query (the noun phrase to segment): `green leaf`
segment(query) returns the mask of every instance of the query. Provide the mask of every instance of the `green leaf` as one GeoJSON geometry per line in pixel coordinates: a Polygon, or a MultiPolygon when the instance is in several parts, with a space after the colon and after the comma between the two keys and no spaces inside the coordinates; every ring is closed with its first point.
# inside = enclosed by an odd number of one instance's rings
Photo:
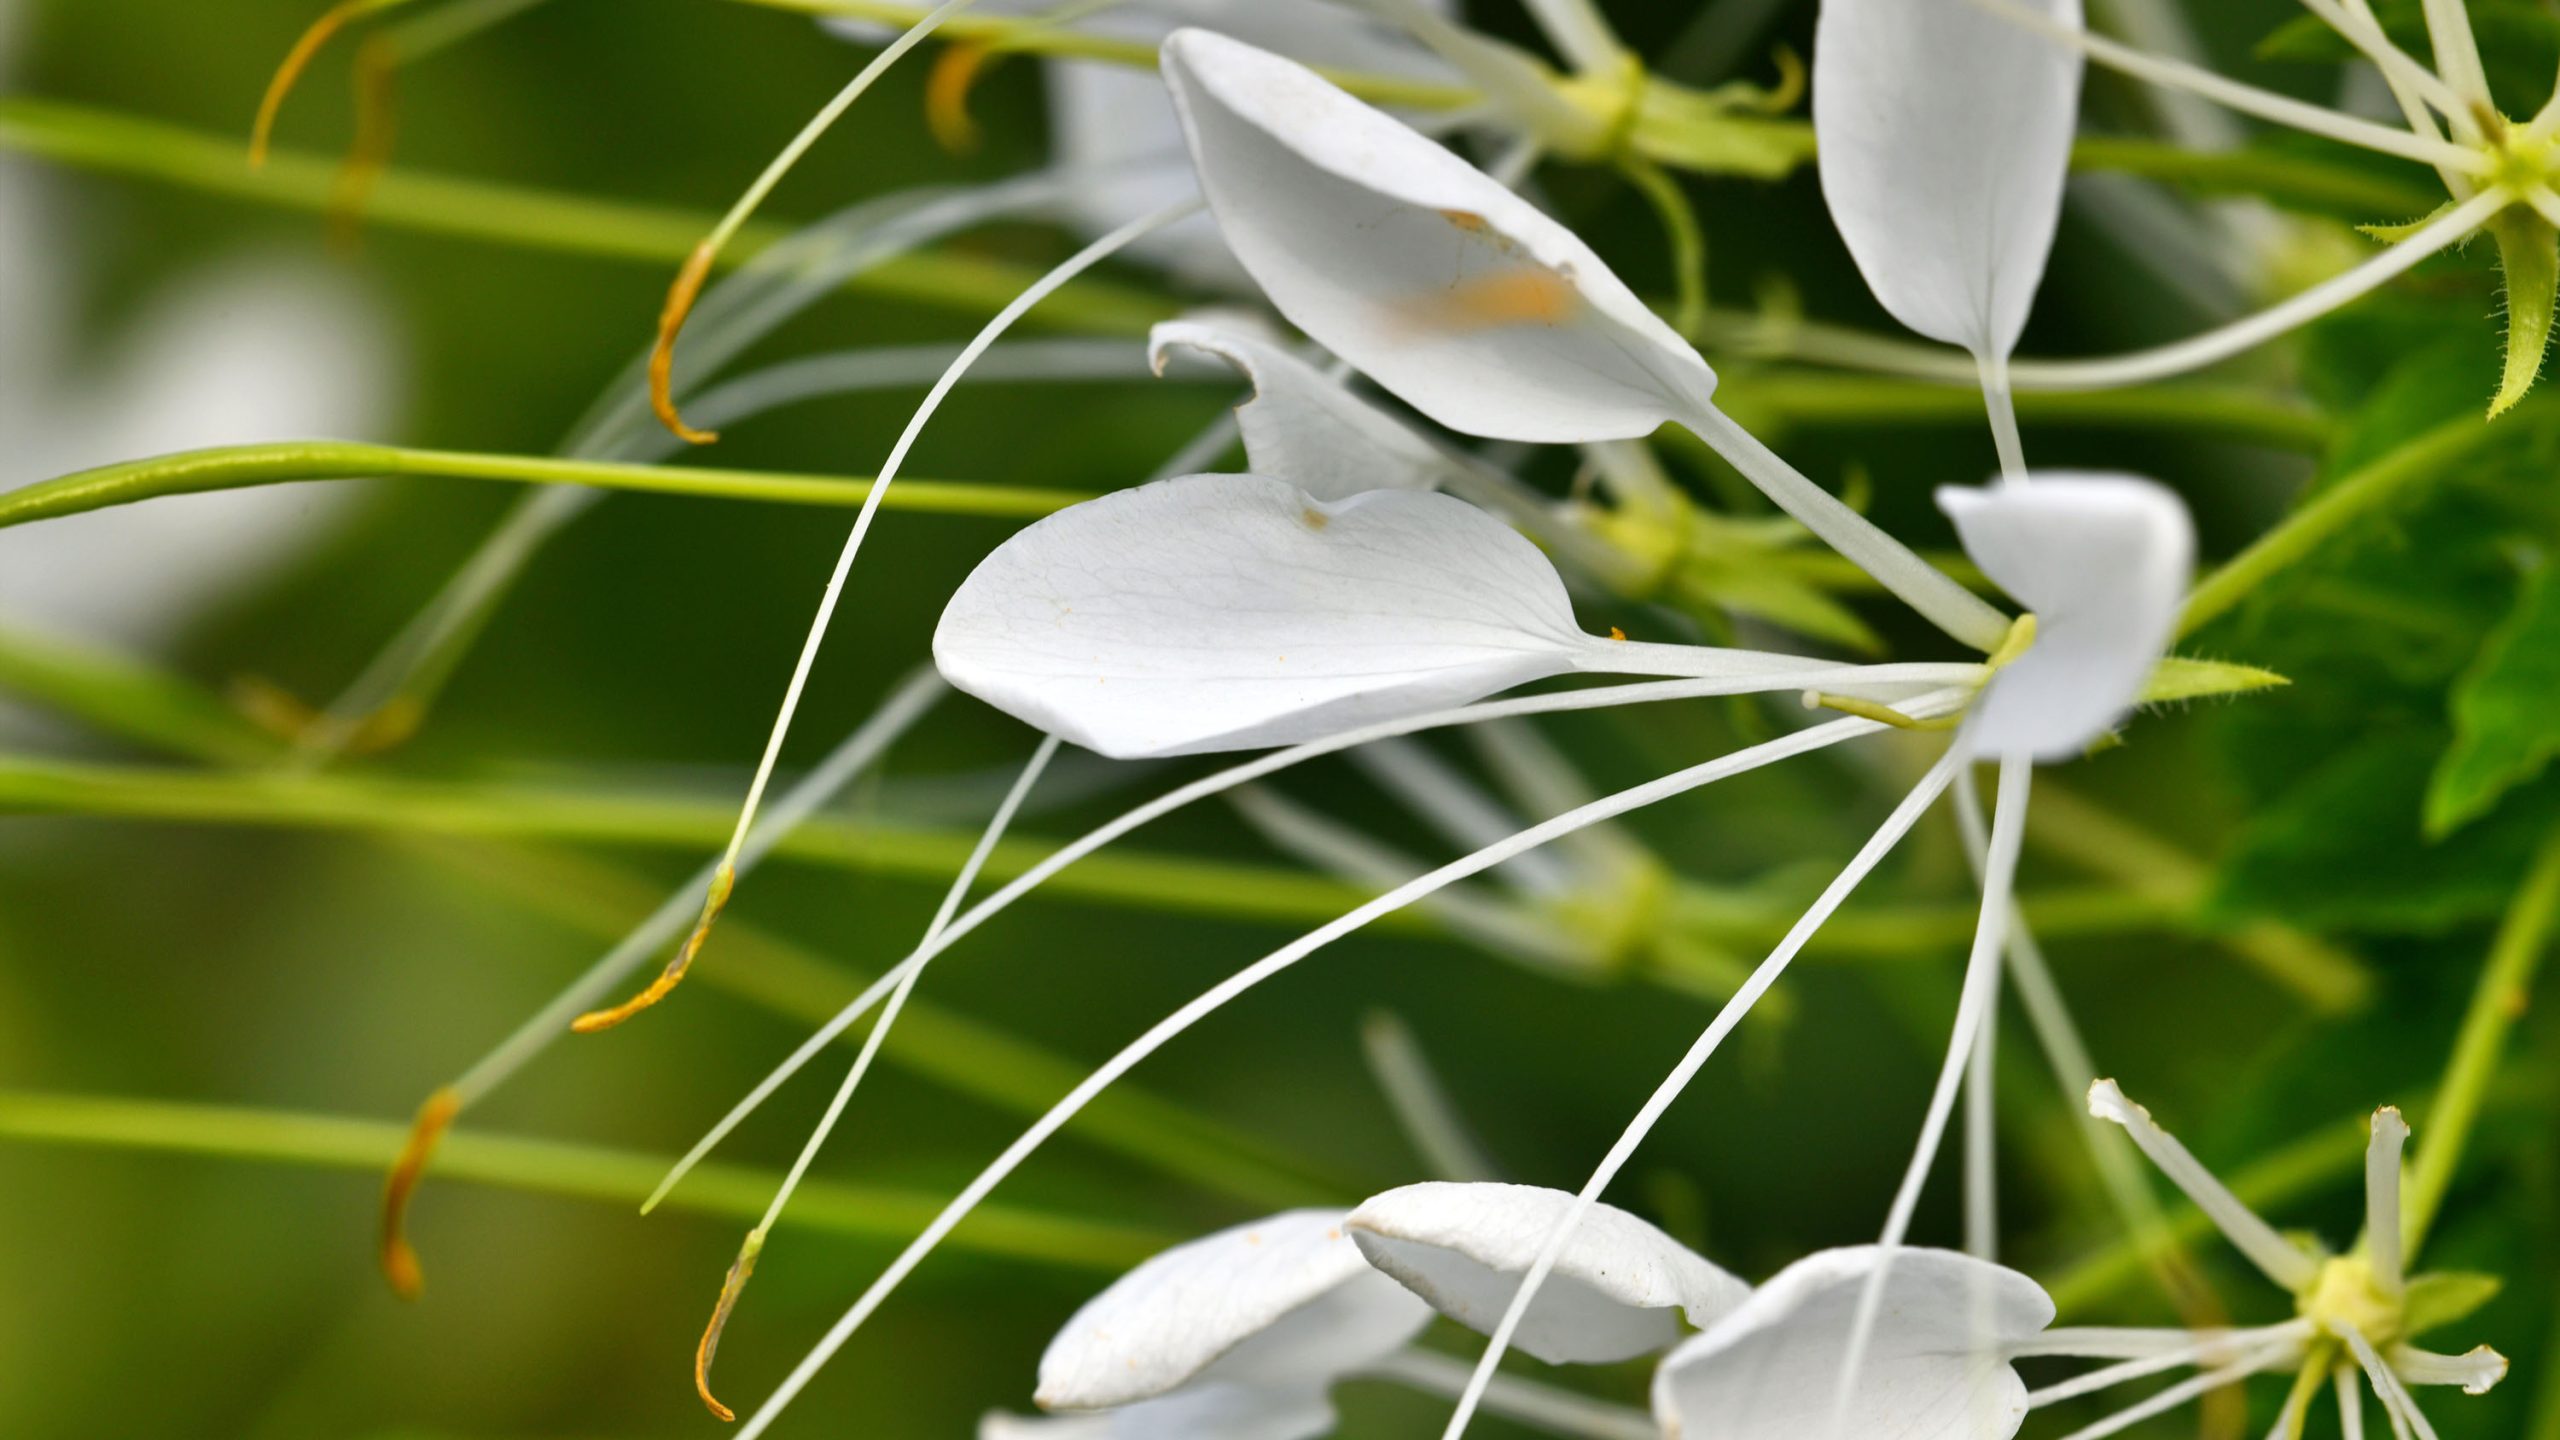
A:
{"type": "Polygon", "coordinates": [[[2512,614],[2499,626],[2452,693],[2454,743],[2436,767],[2427,797],[2426,824],[2430,836],[2443,836],[2480,818],[2514,787],[2537,778],[2560,751],[2560,588],[2548,566],[2530,577],[2512,614]]]}
{"type": "Polygon", "coordinates": [[[2407,1284],[2403,1312],[2405,1336],[2413,1338],[2430,1330],[2465,1318],[2495,1298],[2504,1286],[2501,1276],[2471,1272],[2437,1272],[2412,1277],[2407,1284]]]}
{"type": "Polygon", "coordinates": [[[2503,301],[2507,322],[2504,369],[2500,386],[2488,409],[2489,418],[2496,418],[2524,397],[2538,376],[2551,334],[2556,296],[2560,298],[2560,232],[2536,213],[2512,208],[2491,221],[2488,228],[2497,245],[2504,284],[2503,301]]]}
{"type": "Polygon", "coordinates": [[[2311,926],[2429,934],[2501,911],[2547,827],[2547,810],[2513,805],[2493,820],[2431,844],[2423,834],[2422,817],[2427,775],[2444,739],[2439,731],[2418,729],[2377,732],[2314,768],[2307,778],[2252,816],[2227,857],[2207,907],[2209,915],[2229,923],[2272,916],[2311,926]]]}

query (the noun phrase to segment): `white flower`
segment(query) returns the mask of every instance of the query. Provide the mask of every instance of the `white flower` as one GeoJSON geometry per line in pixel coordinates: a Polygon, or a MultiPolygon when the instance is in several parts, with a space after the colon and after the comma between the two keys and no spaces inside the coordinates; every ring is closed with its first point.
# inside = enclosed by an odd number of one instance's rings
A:
{"type": "Polygon", "coordinates": [[[2266,1370],[2295,1371],[2296,1385],[2272,1440],[2295,1440],[2324,1380],[2332,1385],[2346,1436],[2364,1434],[2356,1377],[2360,1375],[2382,1407],[2396,1440],[2433,1440],[2434,1430],[2411,1394],[2412,1386],[2451,1385],[2482,1394],[2506,1374],[2506,1359],[2484,1346],[2461,1355],[2438,1354],[2409,1343],[2421,1331],[2461,1317],[2493,1289],[2465,1276],[2408,1274],[2400,1199],[2402,1150],[2410,1130],[2394,1108],[2375,1113],[2367,1156],[2365,1236],[2357,1251],[2333,1255],[2310,1241],[2280,1233],[2254,1213],[2110,1080],[2100,1080],[2088,1092],[2090,1113],[2119,1125],[2249,1261],[2291,1297],[2298,1318],[2276,1325],[2226,1332],[2109,1329],[2056,1331],[2015,1347],[2018,1353],[2095,1357],[2116,1363],[2034,1392],[2029,1403],[2041,1406],[2191,1364],[2199,1373],[2075,1433],[2072,1440],[2105,1435],[2266,1370]]]}
{"type": "Polygon", "coordinates": [[[1653,1377],[1653,1407],[1666,1435],[1694,1440],[1813,1440],[1832,1434],[1847,1440],[2004,1440],[2017,1431],[2028,1410],[2026,1387],[2010,1363],[2011,1352],[2050,1324],[2055,1307],[2039,1286],[2019,1273],[1949,1251],[1858,1247],[1818,1252],[1788,1267],[1752,1293],[1745,1304],[1668,1355],[1653,1377]],[[1883,1274],[1882,1318],[1864,1348],[1856,1385],[1843,1404],[1838,1391],[1863,1293],[1883,1274]]]}
{"type": "Polygon", "coordinates": [[[1248,380],[1255,394],[1236,410],[1236,420],[1252,469],[1325,500],[1339,500],[1368,489],[1431,489],[1451,479],[1460,468],[1457,461],[1281,346],[1236,324],[1190,317],[1159,324],[1151,331],[1148,354],[1160,375],[1174,349],[1195,350],[1228,362],[1248,380]]]}
{"type": "Polygon", "coordinates": [[[1039,1435],[1111,1437],[1115,1440],[1305,1440],[1333,1426],[1327,1394],[1334,1383],[1402,1349],[1430,1320],[1430,1308],[1369,1266],[1346,1232],[1341,1211],[1300,1210],[1241,1225],[1169,1250],[1139,1266],[1077,1312],[1042,1356],[1036,1400],[1047,1411],[1098,1412],[1049,1423],[992,1417],[982,1436],[1039,1435]]]}
{"type": "MultiPolygon", "coordinates": [[[[1610,1363],[1661,1350],[1681,1338],[1681,1320],[1706,1327],[1742,1303],[1750,1287],[1631,1213],[1603,1204],[1586,1216],[1518,1330],[1517,1347],[1548,1363],[1610,1363]]],[[[1491,1331],[1537,1258],[1538,1248],[1574,1200],[1569,1192],[1516,1184],[1427,1182],[1375,1195],[1351,1213],[1346,1226],[1369,1261],[1453,1320],[1482,1332],[1491,1331]]]]}

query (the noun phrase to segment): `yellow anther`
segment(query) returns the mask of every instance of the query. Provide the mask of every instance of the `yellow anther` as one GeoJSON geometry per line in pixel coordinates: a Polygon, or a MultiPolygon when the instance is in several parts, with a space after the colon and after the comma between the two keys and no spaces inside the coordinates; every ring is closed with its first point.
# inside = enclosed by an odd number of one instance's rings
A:
{"type": "Polygon", "coordinates": [[[2036,616],[2032,612],[2021,615],[2015,620],[1999,645],[1985,661],[1987,670],[1995,672],[2018,659],[2032,647],[2036,639],[2038,624],[2036,616]]]}

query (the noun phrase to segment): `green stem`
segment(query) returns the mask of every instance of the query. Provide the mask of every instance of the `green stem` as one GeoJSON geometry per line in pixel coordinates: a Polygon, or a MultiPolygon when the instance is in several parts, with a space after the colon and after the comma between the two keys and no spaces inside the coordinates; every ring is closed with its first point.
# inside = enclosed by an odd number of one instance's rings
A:
{"type": "Polygon", "coordinates": [[[2472,1128],[2496,1071],[2506,1038],[2527,1009],[2532,985],[2553,941],[2555,920],[2560,920],[2560,830],[2555,830],[2513,900],[2496,936],[2462,1024],[2404,1192],[2403,1241],[2405,1255],[2414,1260],[2446,1196],[2472,1128]]]}
{"type": "MultiPolygon", "coordinates": [[[[214,763],[252,765],[274,762],[282,751],[278,742],[195,688],[146,665],[0,630],[0,687],[125,738],[214,763]]],[[[1329,1203],[1364,1190],[1359,1179],[1331,1174],[1128,1083],[1103,1096],[1078,1119],[1077,1136],[1238,1200],[1260,1205],[1329,1203]]],[[[409,837],[400,848],[600,942],[615,943],[663,896],[657,888],[598,861],[528,846],[409,837]]],[[[1084,1076],[1085,1067],[916,999],[885,1049],[885,1057],[960,1092],[1017,1113],[1037,1115],[1084,1076]]],[[[866,979],[733,918],[722,932],[722,963],[702,970],[702,984],[726,989],[799,1024],[821,1024],[857,993],[866,979]]]]}
{"type": "MultiPolygon", "coordinates": [[[[0,1090],[0,1137],[28,1143],[161,1152],[381,1173],[398,1156],[407,1137],[407,1126],[342,1117],[244,1108],[0,1090]]],[[[673,1157],[458,1130],[443,1141],[436,1160],[438,1175],[509,1189],[636,1206],[670,1165],[673,1157]]],[[[976,1212],[951,1243],[978,1253],[1104,1271],[1120,1270],[1171,1243],[1161,1231],[990,1205],[976,1212]]],[[[900,1243],[929,1221],[943,1204],[939,1195],[811,1180],[799,1190],[794,1222],[865,1239],[900,1243]]],[[[666,1202],[668,1207],[751,1221],[760,1214],[781,1176],[745,1168],[707,1163],[666,1202]]]]}
{"type": "MultiPolygon", "coordinates": [[[[331,441],[302,441],[222,447],[114,464],[0,494],[0,529],[160,497],[297,481],[375,477],[408,477],[564,485],[730,500],[850,507],[861,505],[874,484],[866,479],[416,449],[331,441]]],[[[948,515],[1036,518],[1091,497],[1059,490],[905,479],[883,497],[882,508],[948,515]]]]}
{"type": "MultiPolygon", "coordinates": [[[[584,256],[680,265],[716,221],[712,214],[392,168],[381,175],[368,199],[364,218],[370,225],[584,256]]],[[[327,214],[336,200],[339,164],[336,158],[278,150],[262,170],[249,168],[241,141],[91,107],[19,96],[0,97],[0,149],[19,151],[58,164],[163,183],[200,193],[327,214]]],[[[848,291],[991,315],[1029,286],[1042,269],[926,249],[889,260],[847,280],[848,291]]],[[[1086,278],[1055,293],[1026,321],[1055,329],[1135,335],[1175,313],[1175,303],[1132,288],[1086,278]]],[[[787,232],[783,226],[749,226],[723,255],[723,264],[740,264],[787,232]]]]}
{"type": "MultiPolygon", "coordinates": [[[[2014,397],[2021,421],[2044,426],[2158,428],[2303,452],[2317,452],[2330,438],[2331,422],[2314,408],[2257,389],[2219,384],[2183,383],[2093,392],[2023,392],[2014,397]]],[[[1717,395],[1718,404],[1757,430],[1812,426],[1841,429],[1916,424],[1981,425],[1983,405],[1978,389],[1828,372],[1745,368],[1726,378],[1717,395]]],[[[1717,322],[1740,334],[1750,326],[1749,318],[1726,313],[1717,322]]]]}
{"type": "Polygon", "coordinates": [[[2231,610],[2259,586],[2312,553],[2352,521],[2390,501],[2414,485],[2440,477],[2457,461],[2499,437],[2501,424],[2515,424],[2514,417],[2536,406],[2530,401],[2501,422],[2486,422],[2472,416],[2458,417],[2423,433],[2325,488],[2197,585],[2180,620],[2179,636],[2188,636],[2231,610]]]}

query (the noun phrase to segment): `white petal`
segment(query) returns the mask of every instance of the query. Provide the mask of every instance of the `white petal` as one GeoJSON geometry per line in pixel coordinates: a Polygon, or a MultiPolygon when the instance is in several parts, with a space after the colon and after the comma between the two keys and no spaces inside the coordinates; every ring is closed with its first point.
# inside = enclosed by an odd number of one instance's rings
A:
{"type": "Polygon", "coordinates": [[[2041,473],[2032,482],[1974,489],[1942,488],[1937,501],[1954,522],[1968,554],[1985,573],[2038,618],[2034,647],[1995,676],[1973,722],[1973,741],[1984,754],[2026,748],[2045,760],[2068,758],[2107,731],[2135,704],[2147,678],[2172,636],[2192,566],[2194,533],[2186,508],[2174,493],[2149,480],[2117,475],[2041,473]]]}
{"type": "Polygon", "coordinates": [[[1335,1415],[1324,1389],[1263,1387],[1209,1382],[1189,1386],[1168,1395],[1107,1410],[1030,1417],[994,1412],[982,1418],[978,1440],[1312,1440],[1335,1429],[1335,1415]]]}
{"type": "Polygon", "coordinates": [[[1451,462],[1415,432],[1283,349],[1231,325],[1188,319],[1158,324],[1151,333],[1150,355],[1160,372],[1171,347],[1198,349],[1228,361],[1254,385],[1255,397],[1237,409],[1237,418],[1251,468],[1258,473],[1288,482],[1321,499],[1339,499],[1372,489],[1428,489],[1450,470],[1451,462]]]}
{"type": "Polygon", "coordinates": [[[1838,1429],[1832,1427],[1851,1328],[1862,1290],[1884,1251],[1874,1246],[1817,1252],[1782,1271],[1728,1317],[1675,1350],[1655,1372],[1653,1406],[1667,1433],[1699,1440],[1804,1440],[1829,1434],[1902,1440],[2004,1440],[2015,1433],[2027,1412],[2026,1388],[1999,1348],[2039,1332],[2054,1317],[2053,1303],[2033,1281],[2016,1272],[1952,1252],[1912,1248],[1894,1252],[1879,1320],[1838,1429]]]}
{"type": "Polygon", "coordinates": [[[1634,438],[1705,405],[1715,380],[1706,363],[1567,230],[1452,153],[1289,60],[1209,32],[1184,29],[1165,42],[1163,59],[1207,198],[1229,245],[1280,311],[1302,330],[1432,419],[1464,433],[1535,443],[1634,438]]]}
{"type": "MultiPolygon", "coordinates": [[[[1823,0],[1815,38],[1812,100],[1822,186],[1832,217],[1878,300],[1905,325],[1937,340],[2004,357],[2016,346],[2052,244],[2075,124],[2082,61],[2078,52],[2005,20],[1969,0],[1823,0]]],[[[2024,0],[2059,24],[2081,25],[2081,0],[2024,0]]]]}
{"type": "Polygon", "coordinates": [[[993,551],[953,596],[935,635],[935,657],[947,680],[1026,722],[1112,757],[1133,758],[1296,743],[1369,722],[1448,706],[1573,668],[1575,656],[1599,644],[1576,629],[1564,587],[1547,558],[1513,530],[1463,502],[1439,494],[1380,490],[1329,503],[1267,476],[1231,475],[1176,478],[1081,503],[1026,528],[993,551]]]}
{"type": "Polygon", "coordinates": [[[1320,1392],[1336,1378],[1400,1349],[1430,1318],[1429,1308],[1371,1269],[1343,1230],[1341,1211],[1301,1209],[1241,1225],[1167,1251],[1139,1266],[1077,1312],[1042,1356],[1037,1402],[1046,1409],[1102,1409],[1152,1399],[1192,1382],[1320,1392]]]}
{"type": "MultiPolygon", "coordinates": [[[[1550,1363],[1611,1363],[1664,1348],[1681,1338],[1683,1314],[1692,1325],[1707,1326],[1745,1301],[1750,1288],[1641,1219],[1613,1206],[1595,1203],[1583,1217],[1514,1336],[1515,1347],[1550,1363]]],[[[1487,1334],[1499,1322],[1555,1226],[1575,1201],[1568,1191],[1512,1184],[1435,1182],[1404,1187],[1371,1198],[1354,1211],[1347,1224],[1368,1259],[1453,1319],[1487,1334]]]]}

